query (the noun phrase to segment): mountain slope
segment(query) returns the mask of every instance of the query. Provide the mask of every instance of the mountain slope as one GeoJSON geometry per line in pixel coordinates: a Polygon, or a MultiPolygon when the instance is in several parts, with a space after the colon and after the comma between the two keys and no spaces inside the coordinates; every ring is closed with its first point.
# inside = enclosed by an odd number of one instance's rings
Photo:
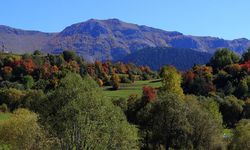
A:
{"type": "Polygon", "coordinates": [[[52,50],[57,51],[64,48],[69,49],[73,49],[80,53],[87,55],[93,56],[95,58],[103,60],[104,59],[118,59],[123,57],[130,53],[142,48],[149,47],[154,47],[158,46],[165,47],[169,46],[166,40],[171,36],[182,35],[181,33],[175,32],[169,32],[165,31],[144,26],[140,26],[133,24],[126,23],[116,19],[104,20],[97,20],[91,19],[89,21],[72,25],[68,27],[56,36],[50,41],[46,50],[52,50]]]}
{"type": "Polygon", "coordinates": [[[166,48],[165,48],[145,48],[129,55],[123,58],[121,61],[127,63],[133,63],[137,65],[148,66],[154,70],[158,70],[161,67],[165,65],[170,65],[174,66],[178,69],[181,70],[185,70],[190,69],[193,65],[198,64],[203,64],[207,63],[212,56],[212,54],[207,53],[203,52],[199,52],[189,49],[166,48]]]}
{"type": "Polygon", "coordinates": [[[45,33],[37,31],[29,31],[17,29],[6,26],[0,25],[0,50],[3,50],[15,53],[22,53],[29,52],[33,51],[37,49],[42,49],[47,43],[51,38],[51,37],[55,35],[56,34],[49,33],[45,33]]]}
{"type": "Polygon", "coordinates": [[[213,53],[216,49],[224,47],[234,50],[238,53],[241,53],[249,47],[250,47],[250,41],[246,39],[226,40],[213,37],[203,37],[184,35],[178,32],[171,32],[149,27],[124,22],[117,19],[101,20],[91,19],[85,22],[74,24],[66,28],[61,32],[53,34],[34,31],[28,31],[16,29],[4,26],[0,26],[0,46],[3,44],[6,50],[18,53],[29,52],[33,51],[36,49],[41,49],[45,52],[52,53],[61,53],[64,49],[76,51],[80,55],[85,56],[86,59],[91,60],[104,60],[108,59],[115,60],[119,60],[129,54],[136,52],[137,50],[149,47],[171,47],[189,49],[204,52],[213,53]]]}
{"type": "Polygon", "coordinates": [[[170,32],[145,26],[141,26],[134,24],[126,23],[117,19],[101,20],[92,19],[85,22],[80,23],[72,25],[66,28],[50,40],[46,48],[47,52],[57,53],[60,52],[64,49],[70,49],[74,50],[80,54],[101,60],[110,59],[115,60],[123,58],[123,57],[140,49],[148,47],[165,47],[186,48],[204,52],[212,53],[219,48],[226,47],[236,51],[240,53],[250,47],[250,41],[246,39],[239,39],[231,41],[212,37],[206,37],[188,36],[178,32],[170,32]]]}

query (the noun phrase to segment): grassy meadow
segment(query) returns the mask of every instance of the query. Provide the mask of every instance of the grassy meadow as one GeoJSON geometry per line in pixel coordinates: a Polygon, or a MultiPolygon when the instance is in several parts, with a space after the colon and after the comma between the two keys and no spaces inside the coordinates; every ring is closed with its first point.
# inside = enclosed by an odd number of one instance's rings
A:
{"type": "Polygon", "coordinates": [[[7,119],[12,115],[9,113],[0,113],[0,121],[2,121],[7,119]]]}
{"type": "Polygon", "coordinates": [[[136,81],[133,83],[122,83],[120,84],[120,88],[117,90],[112,90],[112,87],[110,86],[104,86],[103,88],[105,97],[106,96],[112,98],[118,98],[122,97],[123,98],[127,98],[132,94],[138,94],[136,95],[141,96],[142,94],[142,88],[145,86],[151,86],[157,88],[161,86],[161,81],[159,80],[148,80],[146,81],[136,81]]]}

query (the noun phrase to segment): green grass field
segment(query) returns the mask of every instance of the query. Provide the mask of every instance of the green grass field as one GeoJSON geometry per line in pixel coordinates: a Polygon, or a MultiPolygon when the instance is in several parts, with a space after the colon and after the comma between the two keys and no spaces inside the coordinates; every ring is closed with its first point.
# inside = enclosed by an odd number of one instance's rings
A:
{"type": "Polygon", "coordinates": [[[119,90],[113,91],[115,90],[110,90],[111,88],[111,86],[107,86],[103,87],[104,91],[104,95],[111,98],[117,97],[116,98],[122,97],[123,98],[127,98],[132,94],[138,94],[136,95],[141,96],[142,94],[142,88],[145,86],[151,86],[156,88],[161,86],[161,81],[159,80],[150,80],[148,81],[135,81],[134,83],[130,84],[120,84],[120,86],[119,90]]]}
{"type": "Polygon", "coordinates": [[[12,115],[9,113],[0,113],[0,121],[2,121],[7,119],[12,115]]]}

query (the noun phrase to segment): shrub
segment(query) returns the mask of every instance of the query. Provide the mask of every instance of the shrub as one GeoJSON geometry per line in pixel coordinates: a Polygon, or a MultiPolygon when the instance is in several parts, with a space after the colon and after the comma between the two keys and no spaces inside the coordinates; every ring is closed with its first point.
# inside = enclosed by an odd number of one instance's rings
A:
{"type": "Polygon", "coordinates": [[[4,102],[1,106],[0,104],[0,112],[7,112],[8,110],[8,108],[6,104],[4,102]]]}
{"type": "Polygon", "coordinates": [[[121,79],[121,83],[131,83],[131,80],[129,79],[125,76],[121,76],[120,79],[121,79]]]}

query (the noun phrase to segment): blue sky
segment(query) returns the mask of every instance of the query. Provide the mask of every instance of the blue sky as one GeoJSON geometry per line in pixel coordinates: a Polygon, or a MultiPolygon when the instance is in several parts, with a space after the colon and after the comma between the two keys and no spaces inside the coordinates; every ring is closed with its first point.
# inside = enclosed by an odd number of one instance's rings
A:
{"type": "Polygon", "coordinates": [[[170,31],[178,31],[188,35],[213,36],[229,39],[241,38],[244,37],[250,39],[250,0],[1,0],[0,17],[0,24],[18,28],[44,31],[49,32],[57,32],[74,23],[85,21],[91,18],[100,19],[117,18],[127,22],[159,28],[170,31]]]}

